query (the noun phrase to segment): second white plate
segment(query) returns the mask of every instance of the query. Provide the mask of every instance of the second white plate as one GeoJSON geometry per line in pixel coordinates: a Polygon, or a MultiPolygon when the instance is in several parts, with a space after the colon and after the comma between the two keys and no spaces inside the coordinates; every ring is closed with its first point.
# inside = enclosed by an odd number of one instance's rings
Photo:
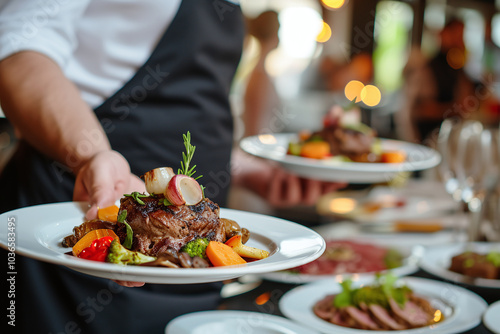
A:
{"type": "Polygon", "coordinates": [[[204,312],[197,312],[184,315],[174,319],[167,326],[165,330],[165,334],[204,334],[208,333],[227,334],[241,333],[252,334],[320,334],[314,330],[309,329],[287,319],[282,317],[256,312],[234,311],[206,311],[204,312]]]}
{"type": "Polygon", "coordinates": [[[341,162],[331,159],[312,159],[289,155],[287,153],[289,142],[297,139],[297,135],[289,133],[266,134],[248,137],[241,140],[240,147],[246,152],[255,156],[275,161],[279,163],[285,168],[300,176],[327,181],[337,181],[353,183],[368,183],[388,181],[401,172],[409,172],[428,169],[437,166],[441,160],[440,154],[436,151],[424,146],[406,142],[386,139],[381,139],[383,150],[400,150],[406,152],[407,160],[403,163],[367,163],[341,162]]]}

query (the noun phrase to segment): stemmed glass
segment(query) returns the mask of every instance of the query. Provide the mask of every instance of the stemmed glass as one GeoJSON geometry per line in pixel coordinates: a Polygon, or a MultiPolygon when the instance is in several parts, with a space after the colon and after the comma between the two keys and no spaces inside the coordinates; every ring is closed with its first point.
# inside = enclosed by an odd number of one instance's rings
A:
{"type": "MultiPolygon", "coordinates": [[[[500,141],[497,129],[485,129],[479,121],[458,121],[454,119],[446,119],[442,124],[438,135],[437,147],[442,156],[442,161],[438,168],[438,172],[447,192],[451,195],[454,200],[462,206],[463,210],[468,212],[467,233],[469,241],[477,240],[480,236],[480,227],[483,217],[485,200],[498,183],[500,172],[500,141]]],[[[455,227],[456,239],[461,230],[456,223],[455,227]]]]}
{"type": "Polygon", "coordinates": [[[500,174],[500,156],[498,131],[495,129],[485,129],[481,123],[476,121],[467,121],[460,129],[456,154],[457,160],[456,174],[459,186],[462,201],[466,204],[469,214],[468,226],[467,231],[469,241],[477,241],[481,236],[480,231],[484,213],[484,206],[486,198],[491,194],[498,182],[500,174]]]}

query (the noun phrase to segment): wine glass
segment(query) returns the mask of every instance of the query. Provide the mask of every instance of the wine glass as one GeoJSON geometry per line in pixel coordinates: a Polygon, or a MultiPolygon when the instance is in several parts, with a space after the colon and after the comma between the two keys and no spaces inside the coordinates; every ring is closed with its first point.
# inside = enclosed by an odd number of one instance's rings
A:
{"type": "Polygon", "coordinates": [[[493,129],[485,129],[481,123],[476,121],[469,121],[462,126],[458,140],[457,153],[457,165],[456,174],[459,185],[462,201],[466,204],[469,214],[467,233],[469,241],[476,241],[480,239],[481,235],[481,224],[483,220],[485,200],[493,191],[498,182],[499,176],[500,157],[498,131],[493,129]]]}
{"type": "Polygon", "coordinates": [[[439,131],[437,143],[437,148],[442,157],[441,163],[439,165],[437,170],[440,178],[446,190],[457,203],[461,203],[461,190],[457,174],[457,160],[458,142],[460,137],[460,133],[462,129],[462,123],[455,119],[445,119],[442,123],[439,131]]]}

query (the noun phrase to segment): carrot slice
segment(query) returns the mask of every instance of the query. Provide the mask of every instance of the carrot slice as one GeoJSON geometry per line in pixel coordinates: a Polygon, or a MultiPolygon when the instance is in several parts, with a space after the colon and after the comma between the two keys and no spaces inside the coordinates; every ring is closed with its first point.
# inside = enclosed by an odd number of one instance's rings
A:
{"type": "Polygon", "coordinates": [[[231,247],[220,242],[214,241],[210,241],[206,249],[206,254],[210,261],[214,266],[224,266],[235,265],[246,264],[246,261],[237,254],[231,247]]]}
{"type": "Polygon", "coordinates": [[[299,154],[303,157],[311,158],[316,159],[322,159],[330,155],[330,146],[327,142],[321,141],[310,141],[312,142],[308,142],[304,143],[299,154]]]}
{"type": "Polygon", "coordinates": [[[381,154],[381,158],[382,162],[387,163],[401,163],[405,161],[406,159],[406,153],[402,151],[386,151],[381,154]]]}
{"type": "Polygon", "coordinates": [[[78,256],[82,250],[90,246],[94,240],[107,236],[110,236],[119,241],[120,241],[118,236],[117,236],[113,230],[109,229],[97,229],[91,231],[86,234],[73,246],[72,251],[74,256],[78,256]]]}
{"type": "Polygon", "coordinates": [[[115,205],[114,205],[103,208],[99,208],[98,211],[98,218],[105,221],[116,222],[118,217],[119,207],[115,205]]]}

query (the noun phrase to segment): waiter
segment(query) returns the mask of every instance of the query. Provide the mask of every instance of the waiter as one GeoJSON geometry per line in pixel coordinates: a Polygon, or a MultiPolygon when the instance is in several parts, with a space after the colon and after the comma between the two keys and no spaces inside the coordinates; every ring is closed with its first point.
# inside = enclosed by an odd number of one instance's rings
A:
{"type": "MultiPolygon", "coordinates": [[[[235,3],[222,0],[129,0],[43,1],[0,1],[0,100],[5,114],[13,125],[20,139],[19,147],[0,177],[1,195],[0,212],[31,205],[72,200],[85,200],[91,203],[87,218],[95,217],[97,205],[103,207],[113,203],[125,193],[144,190],[144,184],[137,176],[157,167],[165,166],[178,167],[183,149],[182,134],[190,131],[197,149],[194,159],[202,184],[207,185],[206,195],[221,206],[225,206],[229,182],[232,139],[232,121],[228,99],[229,90],[240,56],[244,31],[240,7],[235,3]]],[[[161,333],[169,320],[184,313],[216,308],[220,298],[219,283],[187,286],[147,285],[139,289],[128,289],[108,280],[92,277],[65,268],[17,256],[16,304],[23,321],[16,323],[16,331],[43,333],[161,333]]],[[[276,205],[292,205],[302,201],[312,202],[329,189],[319,182],[301,180],[282,171],[276,172],[262,163],[238,163],[238,172],[232,182],[249,186],[276,205]]],[[[143,283],[119,282],[123,286],[141,286],[143,283]]]]}

